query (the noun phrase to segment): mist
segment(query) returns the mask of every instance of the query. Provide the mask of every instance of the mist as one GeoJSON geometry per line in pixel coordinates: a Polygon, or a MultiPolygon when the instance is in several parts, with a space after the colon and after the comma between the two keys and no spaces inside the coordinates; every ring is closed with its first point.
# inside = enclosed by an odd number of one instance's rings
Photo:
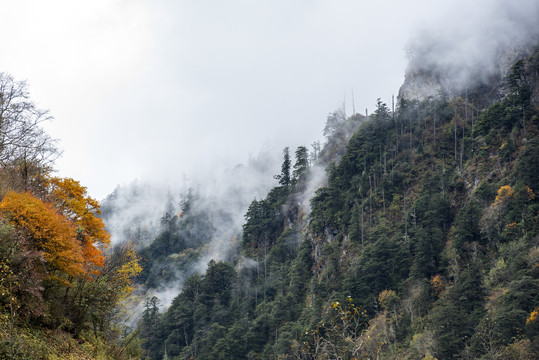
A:
{"type": "MultiPolygon", "coordinates": [[[[185,280],[195,274],[204,274],[210,261],[236,261],[238,270],[259,266],[258,261],[246,257],[240,254],[241,233],[248,207],[252,201],[264,199],[270,189],[279,185],[274,175],[280,173],[282,161],[282,149],[268,148],[254,156],[250,156],[246,164],[240,163],[224,171],[217,176],[194,175],[186,176],[180,181],[134,181],[130,184],[118,186],[102,203],[103,216],[107,229],[111,234],[112,247],[127,241],[134,242],[139,251],[152,245],[153,241],[164,231],[163,218],[170,216],[183,220],[182,207],[187,198],[191,198],[189,214],[195,217],[203,217],[212,227],[210,236],[197,245],[196,240],[208,234],[207,230],[194,228],[194,233],[183,233],[182,236],[190,236],[194,239],[184,239],[194,247],[199,247],[200,253],[196,261],[183,270],[175,270],[173,276],[166,279],[161,279],[156,287],[149,287],[139,284],[135,293],[135,300],[130,303],[131,313],[136,314],[129,321],[129,326],[134,326],[143,310],[143,300],[156,296],[159,300],[161,310],[165,310],[181,291],[185,280]]],[[[303,216],[306,220],[310,209],[310,200],[317,189],[326,183],[325,159],[320,159],[310,169],[308,178],[303,191],[293,197],[303,216]]],[[[166,268],[154,263],[158,273],[166,268]]],[[[172,253],[167,256],[175,260],[180,254],[172,253]]],[[[289,240],[299,245],[301,238],[289,240]]],[[[351,136],[353,130],[349,129],[345,136],[351,136]]]]}
{"type": "MultiPolygon", "coordinates": [[[[177,217],[179,221],[183,221],[181,212],[183,202],[190,201],[189,215],[196,217],[203,217],[205,222],[211,225],[211,231],[194,227],[190,233],[181,234],[185,237],[191,235],[192,239],[183,239],[195,248],[203,245],[198,260],[184,271],[176,271],[171,280],[164,280],[155,288],[138,287],[137,296],[145,298],[156,296],[165,309],[181,290],[184,281],[191,275],[204,273],[210,260],[227,261],[239,247],[244,216],[250,203],[255,199],[264,198],[269,190],[277,183],[273,177],[280,169],[282,149],[272,149],[268,148],[249,158],[246,164],[238,164],[216,175],[208,176],[204,173],[186,176],[180,181],[135,181],[126,185],[119,186],[102,202],[102,211],[107,230],[111,233],[112,246],[128,241],[134,242],[139,251],[151,245],[155,238],[164,231],[163,224],[163,217],[177,217]],[[195,242],[202,237],[201,244],[195,242]]],[[[179,254],[169,254],[170,258],[179,254]]]]}
{"type": "Polygon", "coordinates": [[[400,90],[400,96],[409,99],[423,98],[434,95],[442,89],[452,96],[456,95],[476,86],[487,85],[501,81],[507,74],[507,70],[518,57],[529,54],[530,46],[536,44],[539,37],[539,2],[531,0],[507,1],[500,0],[488,1],[484,0],[453,5],[443,16],[434,17],[429,24],[419,29],[409,42],[406,49],[409,62],[406,72],[405,86],[400,90]]]}
{"type": "MultiPolygon", "coordinates": [[[[349,114],[374,107],[379,96],[387,104],[405,79],[400,95],[414,99],[435,94],[442,86],[454,94],[473,85],[501,78],[502,65],[509,62],[539,36],[539,3],[535,0],[425,1],[402,2],[386,0],[376,3],[345,0],[301,2],[277,1],[263,4],[241,1],[213,5],[206,1],[122,2],[97,1],[83,7],[57,0],[43,4],[37,1],[12,2],[3,7],[6,28],[15,29],[0,51],[0,69],[29,82],[32,97],[40,107],[49,108],[56,121],[46,126],[52,137],[59,138],[65,155],[57,161],[59,176],[73,177],[85,185],[92,196],[102,199],[104,216],[114,244],[132,239],[142,247],[149,246],[161,230],[161,217],[168,211],[176,214],[183,194],[194,188],[200,196],[196,211],[206,211],[215,231],[194,271],[203,272],[209,260],[227,259],[240,233],[247,207],[254,198],[261,199],[275,183],[273,175],[279,173],[282,147],[289,146],[291,150],[320,139],[326,115],[339,107],[349,114]]],[[[311,168],[312,180],[299,202],[308,211],[310,197],[325,180],[324,166],[311,168]]],[[[176,274],[175,292],[187,274],[176,274]]]]}

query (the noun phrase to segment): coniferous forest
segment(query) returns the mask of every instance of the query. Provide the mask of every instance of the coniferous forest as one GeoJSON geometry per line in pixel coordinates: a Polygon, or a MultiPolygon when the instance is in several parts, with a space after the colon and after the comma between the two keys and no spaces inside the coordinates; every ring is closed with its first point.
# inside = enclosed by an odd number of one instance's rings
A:
{"type": "Polygon", "coordinates": [[[372,115],[348,114],[341,108],[329,114],[324,132],[325,143],[282,149],[281,165],[273,175],[274,186],[263,197],[250,200],[241,227],[234,234],[222,234],[220,224],[234,221],[221,207],[209,207],[202,193],[191,188],[179,201],[164,205],[157,232],[132,222],[124,236],[128,241],[111,245],[105,226],[114,213],[122,211],[114,192],[100,206],[75,179],[52,177],[56,145],[39,127],[48,115],[33,106],[24,85],[5,74],[0,75],[1,162],[0,179],[0,358],[15,359],[539,359],[539,48],[532,49],[510,63],[504,76],[464,88],[438,89],[433,96],[399,97],[388,104],[379,99],[372,115]],[[213,239],[220,236],[229,238],[226,256],[205,262],[203,269],[193,266],[204,260],[213,239]],[[150,291],[181,281],[182,286],[167,305],[150,291]]]}

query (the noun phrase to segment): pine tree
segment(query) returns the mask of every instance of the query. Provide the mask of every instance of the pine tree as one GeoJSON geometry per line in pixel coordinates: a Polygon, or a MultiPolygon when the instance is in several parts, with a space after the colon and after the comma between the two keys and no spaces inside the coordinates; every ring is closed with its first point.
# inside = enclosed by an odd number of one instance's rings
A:
{"type": "Polygon", "coordinates": [[[281,170],[281,174],[277,175],[274,176],[275,179],[279,180],[279,184],[285,187],[286,187],[290,186],[291,182],[291,174],[290,176],[291,163],[289,151],[289,147],[285,147],[283,151],[283,161],[281,170]]]}
{"type": "Polygon", "coordinates": [[[294,185],[296,185],[304,183],[308,174],[309,168],[309,160],[308,151],[305,146],[301,146],[297,148],[295,154],[296,160],[294,166],[293,175],[293,179],[292,181],[294,185]]]}

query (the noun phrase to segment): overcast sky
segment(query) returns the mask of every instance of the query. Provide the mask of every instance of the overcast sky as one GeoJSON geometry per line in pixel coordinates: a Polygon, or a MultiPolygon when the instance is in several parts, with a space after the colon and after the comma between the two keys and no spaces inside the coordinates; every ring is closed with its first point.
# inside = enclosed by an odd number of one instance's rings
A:
{"type": "Polygon", "coordinates": [[[51,136],[60,139],[64,154],[57,162],[60,176],[74,177],[86,186],[93,197],[102,199],[119,184],[126,184],[135,179],[169,178],[175,181],[183,176],[195,176],[243,162],[263,149],[279,149],[310,144],[321,137],[327,114],[346,103],[346,113],[372,111],[378,97],[389,104],[402,83],[407,63],[405,45],[416,32],[467,3],[462,0],[369,1],[353,0],[101,0],[86,1],[66,0],[1,0],[2,41],[0,47],[0,70],[28,83],[32,98],[41,108],[49,109],[55,120],[45,127],[51,136]]]}

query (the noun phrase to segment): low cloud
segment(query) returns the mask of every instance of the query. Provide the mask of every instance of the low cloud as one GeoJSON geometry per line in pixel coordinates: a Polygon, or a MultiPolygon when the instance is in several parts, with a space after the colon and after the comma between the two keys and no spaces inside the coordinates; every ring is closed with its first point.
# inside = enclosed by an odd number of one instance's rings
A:
{"type": "Polygon", "coordinates": [[[468,88],[497,81],[504,76],[511,62],[529,51],[529,47],[536,44],[539,40],[539,2],[531,0],[507,1],[500,0],[490,1],[483,0],[471,3],[463,3],[458,7],[451,8],[434,24],[418,31],[417,35],[409,42],[407,49],[410,62],[406,72],[405,84],[401,90],[401,97],[416,99],[434,95],[442,88],[454,95],[468,88]]]}

